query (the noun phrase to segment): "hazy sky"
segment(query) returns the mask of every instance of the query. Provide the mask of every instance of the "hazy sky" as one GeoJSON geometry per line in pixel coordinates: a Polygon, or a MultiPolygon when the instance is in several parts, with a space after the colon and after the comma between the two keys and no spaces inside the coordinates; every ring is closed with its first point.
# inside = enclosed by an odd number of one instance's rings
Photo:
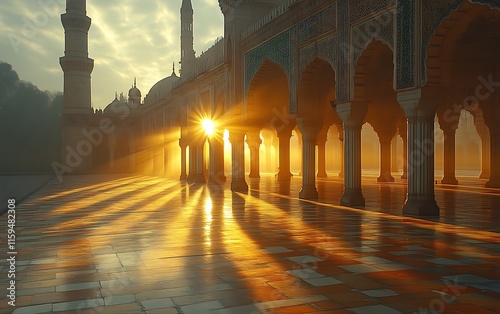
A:
{"type": "MultiPolygon", "coordinates": [[[[180,8],[182,0],[87,0],[87,15],[93,20],[89,35],[89,57],[95,59],[95,66],[92,75],[92,100],[94,108],[103,108],[113,100],[115,91],[127,93],[133,83],[133,79],[137,76],[137,85],[144,97],[155,82],[171,74],[173,61],[178,75],[180,52],[180,8]]],[[[30,81],[43,90],[63,91],[63,74],[59,64],[59,57],[64,55],[64,31],[60,21],[60,14],[65,12],[65,0],[1,0],[0,5],[0,60],[11,64],[22,80],[30,81]]],[[[195,48],[197,55],[212,46],[216,38],[223,35],[223,17],[217,0],[193,0],[195,48]]]]}

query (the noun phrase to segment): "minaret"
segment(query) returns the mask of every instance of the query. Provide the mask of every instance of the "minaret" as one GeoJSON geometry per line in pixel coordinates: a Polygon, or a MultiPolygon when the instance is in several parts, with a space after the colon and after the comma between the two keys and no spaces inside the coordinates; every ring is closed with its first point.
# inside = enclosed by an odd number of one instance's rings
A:
{"type": "Polygon", "coordinates": [[[196,64],[196,60],[195,56],[193,40],[193,10],[191,0],[183,0],[180,12],[181,14],[181,77],[186,77],[186,75],[193,70],[196,64]]]}
{"type": "Polygon", "coordinates": [[[52,165],[59,179],[63,174],[89,173],[93,166],[93,148],[102,142],[102,134],[97,134],[99,129],[91,126],[90,122],[92,118],[91,97],[91,79],[90,75],[94,66],[94,60],[88,58],[88,33],[92,20],[86,16],[86,0],[66,0],[66,13],[61,15],[62,24],[65,30],[65,56],[60,58],[60,64],[64,73],[64,97],[62,117],[62,165],[52,165]]]}
{"type": "Polygon", "coordinates": [[[90,75],[93,69],[94,63],[93,59],[88,58],[88,33],[91,23],[91,19],[86,16],[86,0],[66,0],[66,13],[61,15],[61,19],[65,32],[65,56],[60,58],[60,64],[64,73],[64,99],[63,114],[87,114],[91,113],[91,80],[90,75]]]}

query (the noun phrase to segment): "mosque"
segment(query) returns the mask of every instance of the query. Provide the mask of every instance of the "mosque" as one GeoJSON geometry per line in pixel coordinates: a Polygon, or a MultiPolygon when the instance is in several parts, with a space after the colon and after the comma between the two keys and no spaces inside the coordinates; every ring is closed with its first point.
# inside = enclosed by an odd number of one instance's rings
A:
{"type": "Polygon", "coordinates": [[[414,216],[439,216],[439,206],[434,197],[435,171],[443,171],[441,184],[458,185],[456,169],[476,171],[487,187],[500,189],[500,116],[498,88],[500,84],[500,2],[496,0],[382,0],[378,1],[346,0],[303,1],[299,0],[218,0],[224,19],[224,36],[203,54],[196,56],[193,47],[194,8],[190,0],[181,0],[181,68],[178,76],[174,65],[170,75],[159,81],[143,96],[135,80],[127,95],[115,95],[115,99],[101,111],[91,109],[91,78],[94,62],[88,55],[88,32],[92,21],[86,14],[86,0],[71,0],[62,18],[65,34],[65,55],[59,59],[64,75],[63,139],[61,162],[53,167],[58,175],[101,172],[135,173],[173,177],[191,182],[220,184],[230,179],[232,191],[248,192],[247,178],[259,178],[262,172],[276,173],[276,180],[287,183],[294,174],[301,176],[302,186],[299,197],[303,199],[318,199],[316,179],[336,174],[344,178],[344,192],[339,204],[356,208],[365,204],[361,177],[366,168],[377,168],[379,183],[403,179],[409,192],[402,213],[414,216]]]}

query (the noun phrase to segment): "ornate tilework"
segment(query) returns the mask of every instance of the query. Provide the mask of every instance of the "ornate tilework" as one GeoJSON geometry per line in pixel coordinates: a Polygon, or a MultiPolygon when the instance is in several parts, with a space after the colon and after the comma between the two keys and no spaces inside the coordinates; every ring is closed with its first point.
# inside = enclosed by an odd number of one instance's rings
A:
{"type": "Polygon", "coordinates": [[[290,73],[291,73],[289,87],[290,95],[289,110],[290,114],[297,114],[297,91],[298,71],[297,66],[299,57],[297,48],[298,44],[298,30],[295,24],[290,30],[290,73]]]}
{"type": "Polygon", "coordinates": [[[287,30],[256,47],[245,54],[245,94],[247,93],[250,85],[255,75],[264,61],[267,59],[273,62],[283,68],[288,78],[290,78],[290,32],[287,30]]]}
{"type": "Polygon", "coordinates": [[[302,21],[297,24],[297,41],[299,44],[305,42],[314,38],[324,33],[336,29],[336,5],[332,5],[318,13],[302,21]]]}
{"type": "Polygon", "coordinates": [[[414,0],[399,0],[398,3],[397,28],[397,51],[396,55],[397,63],[396,77],[397,85],[397,89],[403,89],[415,87],[415,8],[414,0]]]}
{"type": "Polygon", "coordinates": [[[350,21],[353,22],[363,18],[385,7],[387,7],[396,2],[396,0],[349,0],[350,10],[350,21]]]}
{"type": "Polygon", "coordinates": [[[359,58],[368,45],[373,39],[377,39],[387,44],[392,51],[394,51],[394,11],[388,11],[374,17],[374,18],[363,23],[356,25],[352,30],[353,41],[352,39],[353,52],[352,50],[353,57],[351,65],[351,73],[354,74],[356,65],[359,58]]]}
{"type": "Polygon", "coordinates": [[[339,25],[338,33],[339,35],[337,49],[338,62],[337,87],[337,102],[341,103],[350,101],[350,86],[349,79],[350,61],[351,51],[349,38],[350,36],[349,9],[349,0],[338,0],[337,5],[339,25]]]}
{"type": "Polygon", "coordinates": [[[311,44],[300,49],[299,54],[299,67],[298,78],[302,77],[303,73],[309,64],[314,61],[315,58],[319,58],[324,60],[328,62],[332,67],[335,72],[337,67],[336,60],[336,56],[337,54],[335,49],[336,41],[336,36],[332,36],[317,42],[311,43],[311,44]]]}
{"type": "Polygon", "coordinates": [[[338,36],[334,35],[332,36],[327,38],[317,43],[317,57],[325,60],[329,62],[335,72],[337,71],[337,52],[335,48],[337,44],[337,37],[338,36]]]}

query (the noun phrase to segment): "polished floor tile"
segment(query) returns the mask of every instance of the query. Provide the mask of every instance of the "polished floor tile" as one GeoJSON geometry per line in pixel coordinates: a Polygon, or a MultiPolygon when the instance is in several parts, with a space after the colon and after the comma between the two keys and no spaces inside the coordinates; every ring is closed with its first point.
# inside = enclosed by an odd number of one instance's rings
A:
{"type": "MultiPolygon", "coordinates": [[[[249,194],[230,192],[229,183],[223,186],[184,183],[155,177],[91,175],[66,177],[62,183],[51,181],[18,206],[16,218],[16,308],[9,306],[5,296],[0,298],[0,313],[238,313],[407,313],[430,312],[438,306],[442,313],[499,313],[500,306],[500,190],[482,188],[483,181],[468,177],[459,178],[461,185],[454,187],[436,185],[436,198],[442,210],[439,218],[415,218],[402,216],[401,210],[407,189],[401,181],[391,184],[378,184],[375,177],[363,177],[363,192],[367,202],[363,209],[338,206],[342,191],[342,181],[335,177],[318,180],[319,201],[300,200],[301,177],[294,177],[289,185],[283,185],[271,175],[265,175],[259,180],[249,179],[249,194]]],[[[7,286],[9,265],[3,260],[0,264],[0,286],[7,286]]],[[[1,216],[1,231],[5,234],[7,225],[6,216],[1,216]]],[[[6,247],[6,237],[0,237],[0,246],[6,247]]]]}

